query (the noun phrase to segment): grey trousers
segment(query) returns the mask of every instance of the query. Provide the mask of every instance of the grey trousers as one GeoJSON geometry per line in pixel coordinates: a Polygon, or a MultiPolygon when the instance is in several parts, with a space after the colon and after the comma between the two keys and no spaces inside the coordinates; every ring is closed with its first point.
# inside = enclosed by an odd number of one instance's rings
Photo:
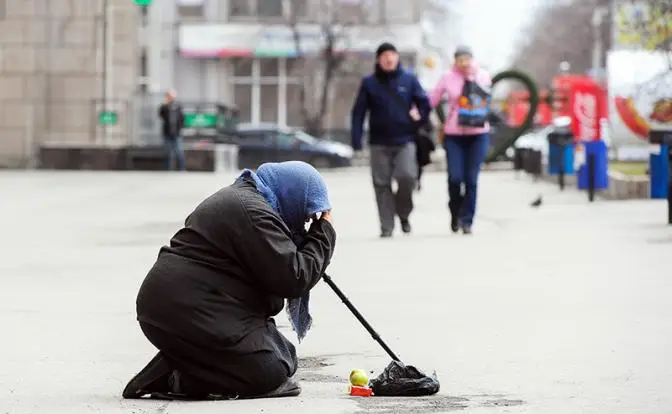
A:
{"type": "Polygon", "coordinates": [[[407,220],[413,208],[413,202],[412,198],[416,183],[418,171],[415,143],[411,142],[403,146],[392,147],[375,145],[371,145],[370,152],[371,171],[382,232],[393,232],[395,225],[395,214],[403,220],[407,220]],[[395,194],[392,189],[393,178],[397,184],[397,190],[395,194]]]}

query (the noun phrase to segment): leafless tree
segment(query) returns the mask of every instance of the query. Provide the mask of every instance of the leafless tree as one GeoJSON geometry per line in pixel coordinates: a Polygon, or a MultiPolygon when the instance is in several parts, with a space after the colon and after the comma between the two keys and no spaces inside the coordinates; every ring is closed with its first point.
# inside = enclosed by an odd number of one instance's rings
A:
{"type": "MultiPolygon", "coordinates": [[[[571,0],[567,2],[556,2],[540,9],[527,29],[522,34],[522,38],[514,62],[514,66],[531,74],[540,85],[549,85],[554,77],[558,72],[559,64],[564,61],[570,64],[573,72],[583,72],[590,69],[593,46],[592,15],[597,4],[597,0],[571,0]]],[[[602,40],[609,41],[608,35],[602,40]]]]}
{"type": "MultiPolygon", "coordinates": [[[[672,47],[672,0],[651,0],[634,2],[648,5],[649,13],[641,20],[623,17],[620,5],[628,6],[630,2],[603,0],[572,0],[552,3],[540,9],[530,25],[523,33],[514,63],[516,67],[530,72],[541,85],[548,85],[557,73],[559,63],[565,61],[571,64],[572,72],[582,73],[590,69],[594,43],[596,39],[592,28],[594,11],[599,8],[605,8],[607,12],[600,26],[600,33],[603,50],[608,50],[612,45],[613,28],[617,33],[615,46],[670,51],[672,47]]],[[[606,56],[602,55],[600,64],[605,65],[606,56]]]]}
{"type": "Polygon", "coordinates": [[[337,12],[326,2],[320,5],[317,18],[320,33],[313,33],[310,39],[304,34],[301,16],[303,15],[301,8],[306,2],[298,0],[285,0],[286,15],[287,23],[292,32],[293,41],[297,56],[301,58],[301,66],[298,70],[302,82],[298,85],[300,110],[304,123],[304,127],[307,133],[318,136],[323,133],[326,116],[329,110],[330,102],[330,94],[333,82],[347,71],[345,63],[348,59],[348,54],[344,52],[350,40],[351,27],[358,22],[358,10],[354,9],[354,14],[349,17],[337,12]],[[315,34],[320,39],[315,41],[315,34]]]}

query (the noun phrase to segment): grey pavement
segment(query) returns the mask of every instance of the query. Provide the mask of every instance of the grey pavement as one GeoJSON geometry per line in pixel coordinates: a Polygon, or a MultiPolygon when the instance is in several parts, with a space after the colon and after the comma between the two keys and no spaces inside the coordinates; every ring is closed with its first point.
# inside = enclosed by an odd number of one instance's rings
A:
{"type": "MultiPolygon", "coordinates": [[[[473,237],[449,234],[443,173],[427,173],[412,219],[414,234],[380,241],[369,172],[355,169],[326,174],[335,207],[334,218],[339,238],[330,274],[402,359],[427,371],[436,370],[443,385],[439,396],[413,399],[347,398],[347,374],[355,367],[378,373],[390,360],[325,285],[318,285],[312,296],[313,329],[299,346],[303,395],[294,399],[200,403],[172,403],[122,400],[119,393],[127,381],[151,358],[154,352],[135,322],[134,302],[137,289],[162,244],[166,243],[185,217],[202,198],[232,181],[232,175],[162,173],[0,172],[0,218],[2,225],[0,272],[0,413],[22,414],[147,413],[418,413],[462,411],[473,413],[672,413],[672,272],[670,268],[672,229],[665,225],[665,206],[661,201],[587,202],[585,195],[571,190],[561,194],[553,185],[515,178],[512,172],[483,173],[478,216],[473,237]],[[532,210],[527,204],[540,193],[545,195],[543,207],[532,210]]],[[[294,338],[282,314],[278,320],[289,337],[294,338]]]]}

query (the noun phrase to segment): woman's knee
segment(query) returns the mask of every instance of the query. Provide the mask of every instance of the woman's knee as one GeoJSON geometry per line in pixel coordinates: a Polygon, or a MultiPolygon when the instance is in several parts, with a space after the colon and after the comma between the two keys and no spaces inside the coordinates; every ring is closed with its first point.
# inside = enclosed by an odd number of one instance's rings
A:
{"type": "Polygon", "coordinates": [[[265,357],[258,363],[256,367],[250,367],[250,373],[254,372],[246,388],[242,393],[249,395],[254,395],[266,393],[274,390],[287,381],[294,373],[297,369],[287,366],[284,362],[278,358],[265,357]]]}

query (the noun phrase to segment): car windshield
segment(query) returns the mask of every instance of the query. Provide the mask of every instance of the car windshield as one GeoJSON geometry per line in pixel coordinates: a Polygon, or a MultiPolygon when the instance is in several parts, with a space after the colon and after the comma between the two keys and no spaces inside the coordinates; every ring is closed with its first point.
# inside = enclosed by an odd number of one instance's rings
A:
{"type": "Polygon", "coordinates": [[[293,131],[296,138],[301,141],[308,144],[313,144],[317,143],[317,139],[314,137],[304,132],[299,130],[294,130],[296,131],[293,131]]]}

